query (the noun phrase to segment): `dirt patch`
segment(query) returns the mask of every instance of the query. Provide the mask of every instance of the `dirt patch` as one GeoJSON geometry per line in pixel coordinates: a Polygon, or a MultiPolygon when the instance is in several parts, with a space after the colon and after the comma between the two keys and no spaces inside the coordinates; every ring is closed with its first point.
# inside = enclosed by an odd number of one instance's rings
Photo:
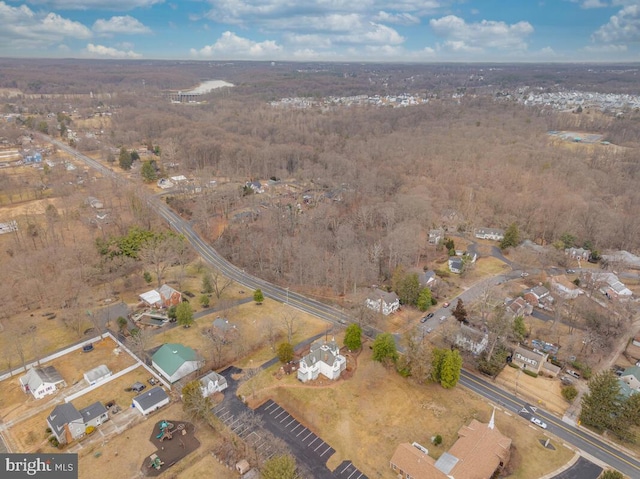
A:
{"type": "Polygon", "coordinates": [[[200,443],[195,436],[195,429],[194,425],[188,422],[173,420],[163,420],[156,422],[148,440],[156,447],[156,451],[146,458],[141,467],[141,471],[145,476],[156,477],[192,452],[200,447],[200,443]],[[157,467],[153,467],[154,463],[157,467]]]}

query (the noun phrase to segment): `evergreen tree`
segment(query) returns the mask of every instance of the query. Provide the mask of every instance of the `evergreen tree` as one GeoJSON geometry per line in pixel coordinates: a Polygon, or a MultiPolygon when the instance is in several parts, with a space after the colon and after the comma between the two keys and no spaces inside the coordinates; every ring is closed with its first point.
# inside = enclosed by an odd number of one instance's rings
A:
{"type": "Polygon", "coordinates": [[[621,400],[620,389],[617,378],[611,371],[606,370],[593,377],[589,382],[589,393],[585,394],[582,399],[582,408],[580,416],[581,422],[602,431],[607,430],[613,432],[620,437],[625,437],[630,423],[623,420],[624,402],[621,400]]]}
{"type": "Polygon", "coordinates": [[[431,369],[430,378],[432,382],[440,383],[441,379],[441,373],[442,367],[447,350],[448,349],[437,348],[432,349],[431,369]]]}
{"type": "Polygon", "coordinates": [[[123,147],[121,147],[119,157],[119,164],[120,168],[126,171],[126,170],[130,170],[133,162],[131,156],[131,154],[123,147]]]}
{"type": "Polygon", "coordinates": [[[504,237],[500,244],[500,248],[504,250],[506,248],[518,246],[520,243],[520,236],[517,224],[516,223],[512,223],[505,232],[504,237]]]}
{"type": "Polygon", "coordinates": [[[361,338],[362,330],[358,324],[354,323],[349,325],[346,329],[344,339],[344,344],[350,351],[354,351],[359,349],[362,344],[361,338]]]}
{"type": "Polygon", "coordinates": [[[607,470],[600,475],[598,479],[624,479],[624,478],[623,474],[616,470],[607,470]]]}
{"type": "Polygon", "coordinates": [[[372,346],[373,352],[373,360],[380,362],[396,362],[398,355],[394,337],[389,333],[382,333],[377,336],[372,346]]]}
{"type": "Polygon", "coordinates": [[[141,174],[143,178],[146,182],[151,182],[155,181],[157,177],[155,168],[153,162],[149,160],[143,162],[141,170],[141,174]]]}
{"type": "Polygon", "coordinates": [[[417,306],[419,310],[424,312],[431,307],[433,300],[431,290],[426,287],[420,291],[417,302],[417,306]]]}
{"type": "Polygon", "coordinates": [[[526,325],[522,316],[518,316],[514,319],[512,327],[514,336],[517,341],[521,341],[525,338],[527,334],[527,330],[526,325]]]}
{"type": "Polygon", "coordinates": [[[468,314],[464,306],[464,304],[462,299],[458,299],[456,306],[453,311],[452,314],[459,322],[464,322],[467,318],[468,314]]]}
{"type": "Polygon", "coordinates": [[[179,324],[186,328],[190,327],[194,323],[193,312],[191,305],[187,302],[181,302],[176,308],[176,317],[178,324],[179,324]]]}
{"type": "Polygon", "coordinates": [[[293,359],[294,355],[294,346],[287,342],[283,342],[278,345],[277,349],[277,353],[279,360],[283,363],[287,363],[293,359]]]}
{"type": "Polygon", "coordinates": [[[460,375],[463,363],[461,355],[457,349],[452,350],[450,349],[445,351],[440,368],[440,383],[443,388],[448,389],[455,387],[460,378],[460,375]]]}
{"type": "Polygon", "coordinates": [[[253,296],[254,301],[259,305],[263,303],[264,301],[264,296],[261,290],[262,289],[256,289],[253,296]]]}

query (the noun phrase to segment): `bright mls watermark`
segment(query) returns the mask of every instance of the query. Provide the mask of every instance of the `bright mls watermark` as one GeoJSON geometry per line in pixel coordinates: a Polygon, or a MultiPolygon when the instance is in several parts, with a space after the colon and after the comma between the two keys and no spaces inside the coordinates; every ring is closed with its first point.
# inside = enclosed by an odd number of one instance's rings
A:
{"type": "Polygon", "coordinates": [[[41,478],[50,479],[78,479],[78,458],[77,454],[0,454],[0,478],[5,479],[41,478]]]}

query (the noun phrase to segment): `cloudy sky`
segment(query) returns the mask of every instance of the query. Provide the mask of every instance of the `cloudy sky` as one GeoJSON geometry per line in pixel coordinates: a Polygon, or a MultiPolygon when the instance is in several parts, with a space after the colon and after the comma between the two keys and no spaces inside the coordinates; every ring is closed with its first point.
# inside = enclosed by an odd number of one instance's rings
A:
{"type": "Polygon", "coordinates": [[[428,62],[452,61],[525,62],[640,61],[640,0],[32,0],[28,1],[0,0],[0,57],[121,58],[234,60],[428,62]]]}

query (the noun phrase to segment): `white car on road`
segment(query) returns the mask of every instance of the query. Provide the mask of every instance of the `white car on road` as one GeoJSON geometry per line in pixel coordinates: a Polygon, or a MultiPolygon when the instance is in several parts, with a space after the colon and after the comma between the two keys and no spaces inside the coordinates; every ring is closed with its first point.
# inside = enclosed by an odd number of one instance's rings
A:
{"type": "Polygon", "coordinates": [[[530,421],[543,429],[546,429],[548,425],[541,420],[535,417],[532,417],[530,421]]]}

